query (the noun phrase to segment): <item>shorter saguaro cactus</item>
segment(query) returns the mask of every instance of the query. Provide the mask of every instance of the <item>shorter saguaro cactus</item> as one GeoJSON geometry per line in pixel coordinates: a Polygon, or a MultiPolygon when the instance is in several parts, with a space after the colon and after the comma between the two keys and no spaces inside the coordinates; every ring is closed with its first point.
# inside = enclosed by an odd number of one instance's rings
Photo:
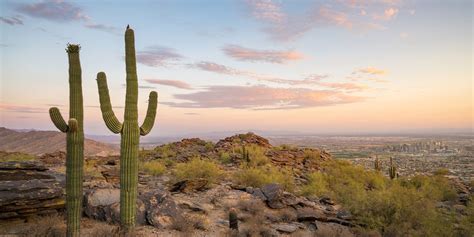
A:
{"type": "Polygon", "coordinates": [[[238,231],[238,218],[236,210],[233,208],[231,208],[229,212],[229,227],[231,230],[235,230],[238,231]]]}
{"type": "Polygon", "coordinates": [[[391,180],[392,178],[392,180],[396,178],[397,176],[397,171],[396,171],[397,169],[395,165],[393,163],[393,159],[394,158],[390,157],[390,161],[389,174],[391,180]]]}
{"type": "Polygon", "coordinates": [[[249,151],[248,151],[245,146],[246,145],[242,146],[242,157],[245,162],[249,163],[250,161],[249,151]]]}
{"type": "Polygon", "coordinates": [[[381,163],[377,156],[375,156],[374,164],[374,168],[376,171],[380,171],[381,169],[381,163]]]}

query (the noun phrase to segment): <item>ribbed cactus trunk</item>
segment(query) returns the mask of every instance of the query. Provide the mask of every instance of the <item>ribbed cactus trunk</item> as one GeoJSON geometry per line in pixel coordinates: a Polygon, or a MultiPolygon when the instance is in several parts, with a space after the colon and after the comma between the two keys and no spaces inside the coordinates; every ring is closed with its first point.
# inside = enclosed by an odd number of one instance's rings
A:
{"type": "Polygon", "coordinates": [[[54,107],[50,108],[50,116],[53,122],[59,130],[67,134],[67,142],[66,175],[66,203],[67,225],[67,236],[72,237],[80,236],[80,222],[82,211],[83,183],[84,134],[83,129],[83,98],[82,93],[81,70],[79,55],[79,45],[68,45],[67,51],[69,60],[69,85],[70,91],[69,108],[69,120],[67,125],[58,108],[54,107]]]}
{"type": "Polygon", "coordinates": [[[121,133],[120,177],[120,185],[121,189],[120,198],[120,216],[122,228],[126,231],[130,231],[135,226],[136,218],[136,206],[138,175],[138,163],[139,141],[140,135],[144,136],[150,132],[154,124],[156,114],[157,100],[157,93],[152,91],[149,96],[149,103],[146,117],[142,126],[138,126],[138,114],[137,110],[138,94],[138,83],[136,67],[136,61],[134,41],[134,31],[127,26],[125,34],[125,48],[126,74],[126,97],[124,119],[123,124],[119,122],[114,113],[111,106],[105,73],[99,71],[97,78],[102,115],[107,127],[114,133],[121,133]]]}

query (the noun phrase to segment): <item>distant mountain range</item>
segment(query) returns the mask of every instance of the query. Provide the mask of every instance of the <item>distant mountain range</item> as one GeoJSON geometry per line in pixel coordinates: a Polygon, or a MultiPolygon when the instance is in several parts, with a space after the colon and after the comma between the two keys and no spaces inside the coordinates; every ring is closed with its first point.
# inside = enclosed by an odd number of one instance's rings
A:
{"type": "MultiPolygon", "coordinates": [[[[66,149],[66,134],[64,133],[53,131],[43,131],[27,130],[21,131],[8,129],[0,126],[0,150],[12,152],[21,152],[36,155],[47,153],[51,153],[59,150],[64,152],[66,149]]],[[[85,155],[90,156],[94,155],[103,156],[118,154],[119,150],[119,146],[104,143],[89,139],[85,139],[85,155]]]]}

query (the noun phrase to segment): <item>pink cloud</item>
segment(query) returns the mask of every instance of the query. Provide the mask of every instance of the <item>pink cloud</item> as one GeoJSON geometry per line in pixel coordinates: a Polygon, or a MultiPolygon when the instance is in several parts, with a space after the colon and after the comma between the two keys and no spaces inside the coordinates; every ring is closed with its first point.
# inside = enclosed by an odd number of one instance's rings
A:
{"type": "Polygon", "coordinates": [[[339,104],[354,103],[363,100],[363,97],[355,96],[346,94],[339,91],[329,90],[315,90],[300,88],[295,89],[287,88],[275,88],[264,86],[211,86],[202,91],[189,94],[178,94],[173,96],[177,99],[188,101],[186,102],[165,102],[162,103],[173,107],[194,108],[224,108],[247,109],[261,110],[282,109],[292,109],[314,107],[335,105],[339,104]]]}
{"type": "Polygon", "coordinates": [[[73,3],[60,0],[47,0],[28,4],[26,3],[18,5],[17,10],[22,13],[28,15],[32,17],[41,18],[53,21],[62,22],[72,21],[77,20],[83,20],[87,21],[91,19],[84,13],[83,9],[73,3]]]}
{"type": "Polygon", "coordinates": [[[202,61],[197,63],[189,65],[191,67],[200,69],[206,71],[222,74],[235,75],[244,74],[244,72],[238,70],[219,64],[211,62],[206,61],[202,61]]]}
{"type": "Polygon", "coordinates": [[[358,71],[353,72],[353,74],[357,73],[357,72],[366,74],[377,75],[383,75],[387,73],[385,70],[380,69],[373,67],[365,67],[367,68],[363,68],[356,70],[358,71]]]}
{"type": "Polygon", "coordinates": [[[0,104],[0,111],[18,113],[48,113],[48,108],[36,107],[20,105],[8,104],[0,104]]]}
{"type": "Polygon", "coordinates": [[[286,15],[282,10],[280,4],[277,3],[271,0],[246,0],[247,4],[250,6],[252,13],[253,17],[257,19],[269,22],[276,23],[280,23],[286,20],[287,16],[286,15]]]}
{"type": "Polygon", "coordinates": [[[181,89],[185,89],[189,90],[193,88],[188,84],[184,82],[176,80],[172,80],[154,79],[144,79],[149,83],[154,84],[158,84],[163,85],[175,87],[181,89]]]}
{"type": "Polygon", "coordinates": [[[152,67],[156,67],[165,66],[171,63],[171,62],[175,62],[180,60],[184,57],[174,51],[174,49],[165,47],[157,46],[151,46],[153,47],[148,47],[147,49],[137,52],[136,59],[137,57],[137,62],[152,67]]]}
{"type": "Polygon", "coordinates": [[[295,51],[290,50],[286,51],[266,50],[260,50],[247,48],[236,45],[228,45],[223,48],[224,53],[229,56],[234,58],[238,60],[247,61],[263,61],[273,63],[284,63],[288,61],[295,60],[299,60],[303,58],[303,54],[295,51]]]}

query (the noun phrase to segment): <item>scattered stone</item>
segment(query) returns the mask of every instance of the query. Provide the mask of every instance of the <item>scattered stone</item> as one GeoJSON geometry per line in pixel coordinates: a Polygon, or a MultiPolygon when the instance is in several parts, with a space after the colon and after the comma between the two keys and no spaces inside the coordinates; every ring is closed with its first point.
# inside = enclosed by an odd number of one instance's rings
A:
{"type": "Polygon", "coordinates": [[[317,220],[323,220],[327,219],[326,215],[320,210],[316,209],[308,208],[297,209],[297,220],[301,222],[307,221],[312,222],[316,221],[317,220]]]}
{"type": "Polygon", "coordinates": [[[261,190],[266,198],[267,200],[267,204],[270,208],[277,209],[283,208],[287,206],[282,202],[283,190],[279,184],[271,183],[273,184],[268,184],[262,187],[261,190]]]}
{"type": "Polygon", "coordinates": [[[206,189],[208,184],[208,180],[204,179],[195,179],[191,180],[186,180],[180,181],[174,184],[170,190],[172,192],[179,192],[188,193],[196,191],[202,191],[206,189]]]}
{"type": "Polygon", "coordinates": [[[64,184],[65,179],[64,175],[48,170],[43,164],[38,162],[29,161],[27,162],[0,162],[0,219],[7,218],[17,218],[26,217],[30,215],[51,213],[63,208],[65,203],[64,196],[64,184]]]}
{"type": "Polygon", "coordinates": [[[290,224],[284,223],[280,223],[278,224],[273,224],[272,227],[273,228],[280,232],[287,233],[292,233],[296,231],[299,227],[298,225],[291,223],[290,224]]]}
{"type": "Polygon", "coordinates": [[[84,197],[84,212],[86,216],[96,219],[104,221],[113,221],[114,218],[110,216],[114,212],[109,210],[108,210],[112,204],[120,202],[120,189],[113,189],[95,189],[87,191],[84,197]]]}
{"type": "Polygon", "coordinates": [[[256,188],[248,187],[244,190],[248,193],[251,194],[256,197],[264,201],[268,200],[267,199],[266,196],[265,196],[260,188],[256,188]]]}
{"type": "Polygon", "coordinates": [[[320,203],[327,205],[335,205],[335,202],[328,197],[324,197],[320,199],[320,203]]]}
{"type": "Polygon", "coordinates": [[[143,194],[140,198],[144,201],[146,208],[146,219],[148,223],[158,228],[162,228],[167,229],[171,228],[174,224],[183,221],[182,211],[174,201],[169,193],[162,191],[156,190],[151,192],[143,194]]]}

